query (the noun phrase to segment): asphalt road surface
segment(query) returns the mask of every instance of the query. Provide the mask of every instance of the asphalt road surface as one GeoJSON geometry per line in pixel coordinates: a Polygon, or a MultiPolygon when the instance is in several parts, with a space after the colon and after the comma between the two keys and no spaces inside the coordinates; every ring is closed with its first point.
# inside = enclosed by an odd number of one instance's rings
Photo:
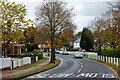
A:
{"type": "Polygon", "coordinates": [[[51,80],[56,79],[54,80],[58,79],[56,80],[60,79],[69,80],[67,79],[73,80],[77,80],[75,79],[80,80],[84,79],[87,80],[100,80],[98,79],[104,80],[102,79],[107,80],[116,80],[116,77],[114,72],[108,67],[103,64],[100,63],[93,60],[87,59],[89,58],[77,59],[73,58],[73,56],[69,55],[61,55],[57,54],[56,56],[62,59],[62,63],[57,67],[48,71],[36,74],[28,77],[22,80],[31,79],[41,79],[39,80],[44,79],[42,80],[46,79],[50,80],[51,78],[51,80]]]}

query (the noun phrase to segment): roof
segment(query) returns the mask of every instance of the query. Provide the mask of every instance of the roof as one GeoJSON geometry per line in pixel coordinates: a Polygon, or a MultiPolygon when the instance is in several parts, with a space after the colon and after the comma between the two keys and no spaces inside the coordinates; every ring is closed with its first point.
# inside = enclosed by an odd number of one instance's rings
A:
{"type": "Polygon", "coordinates": [[[26,46],[23,44],[16,44],[13,46],[26,46]]]}
{"type": "Polygon", "coordinates": [[[81,38],[79,38],[75,40],[74,43],[80,43],[81,38]]]}
{"type": "Polygon", "coordinates": [[[75,42],[77,43],[80,42],[81,38],[81,34],[80,36],[78,36],[70,41],[75,42]]]}

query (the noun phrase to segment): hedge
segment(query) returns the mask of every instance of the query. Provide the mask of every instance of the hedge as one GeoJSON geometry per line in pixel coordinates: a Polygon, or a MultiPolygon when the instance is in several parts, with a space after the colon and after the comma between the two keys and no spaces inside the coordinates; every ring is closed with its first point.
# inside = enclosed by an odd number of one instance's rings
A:
{"type": "Polygon", "coordinates": [[[43,54],[41,53],[37,53],[33,55],[24,55],[16,54],[12,55],[14,54],[8,55],[8,57],[17,58],[30,57],[31,57],[32,62],[33,64],[36,60],[36,56],[38,56],[38,59],[42,59],[43,58],[43,54]]]}
{"type": "Polygon", "coordinates": [[[120,49],[114,49],[110,48],[108,49],[103,49],[102,48],[101,53],[103,56],[116,57],[120,57],[120,49]]]}
{"type": "Polygon", "coordinates": [[[70,49],[70,51],[80,51],[77,49],[70,49]]]}

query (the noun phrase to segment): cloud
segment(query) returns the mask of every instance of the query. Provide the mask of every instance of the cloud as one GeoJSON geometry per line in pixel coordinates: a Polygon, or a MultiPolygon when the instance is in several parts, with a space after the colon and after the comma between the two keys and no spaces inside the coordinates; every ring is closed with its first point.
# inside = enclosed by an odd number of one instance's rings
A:
{"type": "Polygon", "coordinates": [[[107,10],[108,10],[109,5],[105,2],[90,2],[92,3],[84,2],[86,3],[82,3],[83,8],[81,10],[79,13],[84,16],[99,16],[107,10]]]}
{"type": "Polygon", "coordinates": [[[74,18],[74,21],[77,27],[75,31],[76,33],[80,31],[82,31],[82,29],[90,24],[91,22],[95,17],[96,16],[79,16],[81,15],[77,16],[74,18]]]}
{"type": "MultiPolygon", "coordinates": [[[[68,8],[72,7],[74,8],[73,13],[77,15],[75,16],[73,21],[77,26],[76,32],[82,31],[83,27],[89,25],[92,20],[96,17],[101,16],[101,13],[105,12],[108,8],[108,3],[107,5],[106,1],[113,1],[111,0],[88,0],[90,1],[86,0],[63,0],[68,3],[68,8]]],[[[33,20],[35,19],[35,15],[36,7],[40,5],[43,1],[44,0],[7,0],[11,2],[21,3],[25,5],[26,5],[27,12],[27,16],[26,17],[31,19],[33,20]]],[[[58,0],[60,1],[62,0],[58,0]]]]}

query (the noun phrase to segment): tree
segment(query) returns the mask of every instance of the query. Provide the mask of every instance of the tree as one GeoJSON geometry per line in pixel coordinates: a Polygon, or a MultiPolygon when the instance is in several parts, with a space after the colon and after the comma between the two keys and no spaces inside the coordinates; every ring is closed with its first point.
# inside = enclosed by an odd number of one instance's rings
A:
{"type": "Polygon", "coordinates": [[[88,28],[84,28],[81,35],[80,47],[83,49],[87,50],[85,51],[91,51],[89,50],[93,49],[93,47],[94,41],[93,36],[91,32],[88,28]]]}
{"type": "Polygon", "coordinates": [[[27,51],[32,52],[36,47],[37,49],[37,47],[40,42],[40,38],[41,40],[39,32],[38,33],[37,28],[32,27],[34,26],[30,26],[26,28],[22,28],[24,29],[23,35],[24,33],[24,39],[23,37],[21,41],[23,41],[21,43],[25,44],[25,49],[26,47],[27,51]]]}
{"type": "Polygon", "coordinates": [[[120,18],[119,14],[120,10],[119,11],[120,7],[119,6],[120,2],[118,1],[119,2],[115,1],[117,2],[113,2],[109,3],[111,2],[108,3],[111,5],[111,8],[100,16],[100,17],[95,18],[95,20],[91,22],[93,23],[90,25],[89,26],[94,33],[94,39],[96,40],[98,49],[98,54],[101,54],[101,47],[105,48],[104,49],[108,48],[119,49],[120,47],[120,36],[119,34],[120,30],[119,25],[120,27],[120,18]]]}
{"type": "Polygon", "coordinates": [[[65,46],[68,47],[69,45],[70,39],[72,38],[73,34],[73,30],[68,30],[64,31],[61,35],[58,36],[60,37],[55,38],[55,42],[57,47],[61,46],[65,46]]]}
{"type": "Polygon", "coordinates": [[[9,3],[11,2],[1,1],[0,0],[1,10],[1,18],[0,16],[1,23],[0,27],[2,31],[2,42],[3,40],[2,50],[3,56],[5,56],[4,52],[9,43],[12,41],[16,42],[18,40],[22,37],[24,37],[23,35],[22,26],[26,26],[30,24],[26,23],[29,21],[27,20],[25,20],[26,11],[25,6],[26,5],[19,4],[15,4],[15,2],[9,3]]]}
{"type": "Polygon", "coordinates": [[[46,28],[50,35],[51,49],[51,58],[50,62],[54,62],[55,58],[55,51],[54,53],[55,49],[54,42],[55,41],[55,37],[57,37],[65,31],[68,30],[73,30],[75,26],[74,25],[72,21],[72,16],[73,16],[71,11],[73,10],[71,9],[67,9],[66,7],[66,3],[64,2],[46,2],[41,5],[43,6],[38,7],[36,12],[37,20],[38,21],[40,22],[41,26],[42,27],[46,28]]]}

